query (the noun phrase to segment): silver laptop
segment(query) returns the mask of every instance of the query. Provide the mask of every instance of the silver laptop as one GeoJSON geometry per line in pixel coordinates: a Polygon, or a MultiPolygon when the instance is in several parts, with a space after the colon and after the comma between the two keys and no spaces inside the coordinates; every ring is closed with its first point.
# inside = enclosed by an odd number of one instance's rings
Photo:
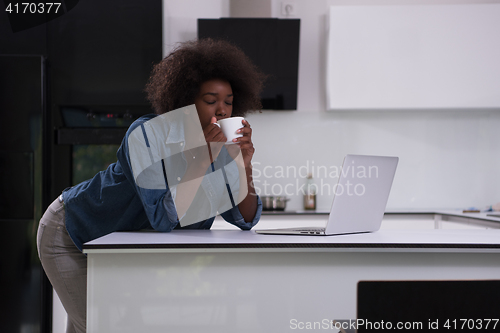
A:
{"type": "Polygon", "coordinates": [[[256,233],[263,234],[321,235],[332,235],[371,232],[379,230],[381,225],[399,159],[398,157],[354,155],[347,155],[344,159],[340,175],[334,189],[335,193],[326,227],[314,227],[256,230],[256,233]]]}

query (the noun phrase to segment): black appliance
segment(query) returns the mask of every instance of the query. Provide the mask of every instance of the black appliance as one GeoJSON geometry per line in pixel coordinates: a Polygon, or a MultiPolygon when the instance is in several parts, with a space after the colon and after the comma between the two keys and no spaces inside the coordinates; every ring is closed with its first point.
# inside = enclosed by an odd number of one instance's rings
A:
{"type": "Polygon", "coordinates": [[[44,211],[63,189],[86,177],[87,173],[74,175],[79,168],[95,173],[86,165],[95,160],[104,163],[116,161],[116,144],[120,142],[128,123],[143,114],[152,112],[143,90],[153,65],[162,59],[162,0],[84,0],[62,0],[64,14],[46,23],[36,24],[30,15],[32,27],[24,26],[17,30],[5,11],[0,11],[0,224],[0,332],[52,333],[52,288],[41,268],[36,249],[36,234],[39,220],[44,211]],[[78,110],[90,116],[76,125],[63,115],[67,109],[78,110]]]}
{"type": "Polygon", "coordinates": [[[87,0],[79,2],[77,6],[63,16],[47,23],[48,38],[47,43],[50,63],[51,83],[51,113],[53,117],[52,126],[55,130],[53,140],[55,144],[53,148],[52,188],[54,197],[64,189],[92,176],[116,160],[116,148],[121,142],[129,124],[141,115],[153,112],[146,98],[144,88],[154,65],[162,60],[162,0],[113,0],[107,1],[87,0]]]}
{"type": "Polygon", "coordinates": [[[359,281],[357,287],[357,318],[361,320],[356,332],[377,332],[394,330],[399,331],[417,332],[422,331],[448,332],[467,331],[495,332],[499,330],[498,316],[500,309],[498,302],[500,295],[500,280],[403,280],[399,281],[359,281]]]}
{"type": "Polygon", "coordinates": [[[46,107],[45,92],[45,60],[44,56],[24,55],[0,55],[0,110],[2,119],[0,123],[0,225],[2,232],[0,232],[0,332],[40,332],[50,318],[50,300],[46,303],[47,297],[51,296],[48,282],[44,278],[36,247],[36,238],[38,222],[47,203],[43,200],[48,184],[45,176],[47,157],[47,142],[44,129],[46,107]]]}
{"type": "Polygon", "coordinates": [[[261,96],[261,101],[264,109],[285,110],[297,110],[297,97],[300,31],[300,19],[254,18],[221,18],[219,19],[198,19],[198,38],[205,38],[224,39],[238,46],[263,72],[269,76],[261,96]]]}

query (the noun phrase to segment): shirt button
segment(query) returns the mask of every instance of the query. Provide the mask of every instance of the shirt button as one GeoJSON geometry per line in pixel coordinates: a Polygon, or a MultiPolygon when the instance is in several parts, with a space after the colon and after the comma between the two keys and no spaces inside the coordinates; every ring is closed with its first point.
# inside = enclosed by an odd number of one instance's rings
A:
{"type": "Polygon", "coordinates": [[[184,144],[182,141],[180,144],[181,148],[184,144]]]}
{"type": "Polygon", "coordinates": [[[180,181],[181,179],[181,177],[177,177],[177,180],[180,181]]]}

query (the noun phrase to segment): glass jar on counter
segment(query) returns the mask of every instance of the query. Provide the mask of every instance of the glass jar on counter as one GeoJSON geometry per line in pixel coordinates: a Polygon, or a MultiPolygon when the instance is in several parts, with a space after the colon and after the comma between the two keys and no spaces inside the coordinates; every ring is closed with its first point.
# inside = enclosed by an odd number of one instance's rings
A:
{"type": "Polygon", "coordinates": [[[307,176],[304,197],[304,210],[316,210],[316,187],[314,183],[313,178],[311,173],[310,172],[307,176]]]}

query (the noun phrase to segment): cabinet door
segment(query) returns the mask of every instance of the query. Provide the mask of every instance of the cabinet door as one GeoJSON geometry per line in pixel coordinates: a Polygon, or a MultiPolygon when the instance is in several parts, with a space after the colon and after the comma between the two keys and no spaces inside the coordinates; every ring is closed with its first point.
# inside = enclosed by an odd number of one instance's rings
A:
{"type": "Polygon", "coordinates": [[[0,110],[2,117],[0,124],[0,285],[0,309],[0,332],[43,332],[45,319],[49,313],[42,306],[42,294],[45,289],[45,281],[42,277],[42,269],[38,258],[36,244],[36,233],[42,207],[42,188],[43,184],[42,169],[42,143],[43,83],[42,56],[0,56],[0,110]]]}
{"type": "Polygon", "coordinates": [[[498,108],[500,104],[500,57],[500,47],[498,43],[498,34],[500,30],[500,4],[449,4],[445,5],[415,5],[331,6],[330,11],[327,82],[328,109],[429,109],[498,108]]]}

